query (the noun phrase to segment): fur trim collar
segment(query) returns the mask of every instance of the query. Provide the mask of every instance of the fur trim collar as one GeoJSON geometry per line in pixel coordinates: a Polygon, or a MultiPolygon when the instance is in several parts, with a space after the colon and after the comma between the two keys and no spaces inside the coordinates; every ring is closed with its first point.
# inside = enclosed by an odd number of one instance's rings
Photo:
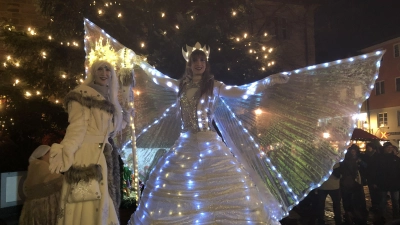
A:
{"type": "Polygon", "coordinates": [[[93,89],[89,87],[87,87],[91,89],[89,90],[84,90],[87,88],[80,88],[72,91],[68,93],[64,99],[64,103],[63,104],[65,109],[67,109],[68,103],[71,101],[75,101],[86,107],[91,108],[97,108],[112,114],[115,112],[115,108],[113,104],[110,102],[106,100],[98,93],[93,89]],[[97,93],[97,95],[93,94],[97,93]]]}
{"type": "Polygon", "coordinates": [[[88,182],[93,179],[100,181],[103,179],[102,173],[102,169],[101,165],[97,164],[91,164],[88,166],[73,166],[66,172],[65,173],[65,179],[68,184],[78,183],[78,182],[82,180],[86,182],[88,182]]]}

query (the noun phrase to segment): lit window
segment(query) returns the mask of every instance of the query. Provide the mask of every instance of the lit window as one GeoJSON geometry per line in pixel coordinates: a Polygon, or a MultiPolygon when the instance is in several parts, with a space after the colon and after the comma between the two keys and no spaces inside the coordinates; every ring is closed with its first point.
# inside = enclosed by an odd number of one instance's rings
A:
{"type": "Polygon", "coordinates": [[[388,119],[386,111],[385,113],[378,113],[378,127],[387,127],[388,125],[388,119]]]}

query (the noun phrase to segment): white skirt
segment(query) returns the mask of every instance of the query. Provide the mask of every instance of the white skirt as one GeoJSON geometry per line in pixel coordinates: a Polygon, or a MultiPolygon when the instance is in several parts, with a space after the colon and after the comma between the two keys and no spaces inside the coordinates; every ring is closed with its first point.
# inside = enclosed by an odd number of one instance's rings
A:
{"type": "Polygon", "coordinates": [[[230,224],[269,224],[278,222],[272,222],[258,196],[258,191],[247,173],[215,132],[209,131],[194,133],[183,133],[172,148],[160,160],[151,173],[146,185],[136,212],[131,217],[129,225],[146,224],[230,224]]]}

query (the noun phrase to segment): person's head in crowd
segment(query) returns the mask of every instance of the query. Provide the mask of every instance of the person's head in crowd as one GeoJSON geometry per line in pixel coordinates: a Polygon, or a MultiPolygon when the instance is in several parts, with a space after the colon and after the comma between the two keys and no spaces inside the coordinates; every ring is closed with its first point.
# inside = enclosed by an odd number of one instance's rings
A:
{"type": "Polygon", "coordinates": [[[378,148],[376,144],[369,142],[371,143],[367,143],[366,146],[366,154],[373,154],[378,151],[378,148]]]}
{"type": "Polygon", "coordinates": [[[395,152],[396,150],[393,145],[389,142],[387,142],[383,144],[382,151],[383,154],[395,154],[398,152],[395,152]]]}
{"type": "Polygon", "coordinates": [[[345,157],[345,160],[354,160],[358,158],[360,152],[360,148],[356,144],[352,144],[347,150],[345,157]]]}

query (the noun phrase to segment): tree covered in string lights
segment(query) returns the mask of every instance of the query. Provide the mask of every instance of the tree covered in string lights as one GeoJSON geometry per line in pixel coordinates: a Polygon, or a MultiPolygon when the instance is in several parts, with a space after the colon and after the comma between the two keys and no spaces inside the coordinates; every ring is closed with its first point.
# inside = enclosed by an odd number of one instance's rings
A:
{"type": "MultiPolygon", "coordinates": [[[[183,59],[181,49],[188,45],[192,46],[197,42],[208,45],[211,49],[210,60],[212,67],[212,71],[218,79],[233,84],[245,83],[267,76],[275,63],[273,59],[273,48],[270,44],[270,37],[267,30],[255,22],[255,7],[251,1],[241,0],[223,0],[219,1],[205,0],[179,0],[173,1],[154,0],[150,1],[134,1],[132,8],[124,13],[124,23],[132,35],[116,34],[115,37],[128,47],[139,53],[147,55],[149,63],[167,75],[177,78],[184,72],[185,61],[183,59]]],[[[102,27],[107,27],[112,36],[115,29],[113,24],[106,20],[98,23],[102,27]]]]}
{"type": "Polygon", "coordinates": [[[83,1],[79,0],[37,0],[38,11],[48,20],[48,24],[41,27],[27,27],[21,30],[15,28],[11,21],[5,21],[2,25],[1,35],[9,54],[2,62],[3,70],[1,75],[0,90],[2,104],[0,112],[4,132],[18,133],[20,137],[28,137],[33,140],[39,140],[48,130],[61,130],[66,128],[66,115],[61,106],[63,96],[83,81],[85,72],[84,64],[85,56],[83,40],[84,38],[83,17],[90,19],[123,44],[137,53],[145,55],[150,63],[162,72],[175,78],[180,77],[183,72],[185,63],[181,50],[186,44],[193,45],[198,41],[211,47],[210,61],[216,78],[230,84],[246,83],[266,76],[273,67],[273,46],[268,45],[270,36],[267,31],[256,26],[254,22],[254,6],[251,1],[241,0],[223,0],[219,1],[207,0],[176,0],[172,1],[156,0],[83,1]]]}

